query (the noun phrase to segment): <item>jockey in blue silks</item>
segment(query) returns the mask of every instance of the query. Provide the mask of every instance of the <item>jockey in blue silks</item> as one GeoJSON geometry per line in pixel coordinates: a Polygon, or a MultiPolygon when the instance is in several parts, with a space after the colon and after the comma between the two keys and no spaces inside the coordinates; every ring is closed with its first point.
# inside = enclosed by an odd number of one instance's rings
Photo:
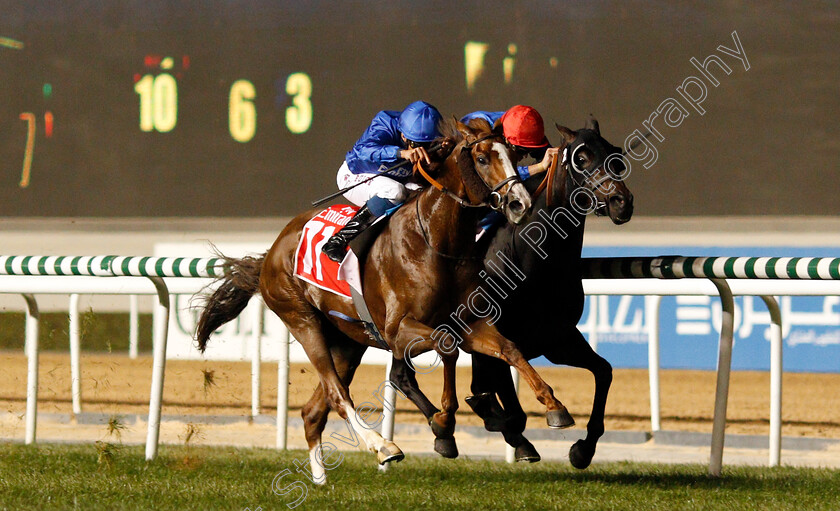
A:
{"type": "MultiPolygon", "coordinates": [[[[413,164],[419,161],[430,162],[427,150],[433,140],[440,136],[438,125],[442,117],[435,107],[423,101],[414,101],[402,111],[379,111],[363,134],[346,155],[337,175],[338,188],[342,189],[355,185],[381,172],[382,167],[391,167],[402,160],[413,164]]],[[[420,189],[419,185],[407,182],[412,176],[411,165],[405,165],[348,190],[343,196],[353,204],[361,207],[354,217],[340,230],[332,236],[322,248],[322,252],[334,261],[341,262],[346,254],[348,243],[381,217],[399,207],[407,197],[407,189],[420,189]]]]}
{"type": "MultiPolygon", "coordinates": [[[[558,149],[550,146],[544,132],[544,123],[540,114],[531,106],[517,105],[508,110],[496,112],[480,111],[473,112],[461,118],[461,122],[465,124],[474,119],[484,119],[493,127],[497,121],[501,121],[506,142],[514,150],[516,157],[515,164],[527,155],[532,156],[538,163],[527,166],[517,166],[518,174],[523,181],[533,175],[547,171],[553,160],[558,154],[558,149]]],[[[502,222],[504,217],[497,212],[491,212],[479,221],[479,228],[486,231],[502,222]]]]}

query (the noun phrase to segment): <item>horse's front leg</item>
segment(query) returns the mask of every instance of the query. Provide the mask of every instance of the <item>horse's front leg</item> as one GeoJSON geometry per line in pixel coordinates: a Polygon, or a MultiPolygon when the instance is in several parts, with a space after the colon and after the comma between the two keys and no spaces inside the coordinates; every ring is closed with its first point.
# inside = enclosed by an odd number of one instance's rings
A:
{"type": "Polygon", "coordinates": [[[440,343],[432,337],[435,330],[416,320],[404,317],[398,326],[393,345],[395,363],[392,367],[391,378],[393,383],[420,408],[429,421],[430,426],[436,437],[434,450],[446,458],[454,458],[458,456],[458,452],[454,437],[455,416],[458,406],[455,384],[455,366],[459,352],[454,344],[440,343]],[[435,408],[419,388],[414,373],[419,369],[413,365],[412,358],[429,351],[435,351],[440,359],[434,367],[421,369],[424,374],[437,369],[437,364],[442,362],[444,374],[444,385],[440,411],[435,408]],[[399,368],[395,373],[394,367],[399,368]]]}
{"type": "Polygon", "coordinates": [[[500,359],[516,368],[532,389],[539,401],[546,406],[546,418],[548,426],[552,428],[567,428],[572,426],[576,423],[563,404],[555,397],[552,389],[540,376],[518,349],[515,344],[500,334],[494,326],[488,324],[482,319],[469,325],[471,332],[465,335],[461,348],[470,353],[476,352],[500,359]]]}
{"type": "Polygon", "coordinates": [[[593,375],[595,379],[595,390],[591,415],[587,425],[587,434],[585,438],[576,442],[570,449],[569,456],[571,464],[577,468],[584,469],[588,467],[594,455],[598,440],[603,434],[605,429],[604,422],[606,402],[612,380],[612,366],[603,358],[593,351],[590,345],[585,339],[576,326],[572,326],[563,337],[563,342],[552,344],[553,349],[546,350],[545,356],[553,363],[588,369],[593,375]]]}
{"type": "Polygon", "coordinates": [[[430,424],[436,436],[435,445],[435,451],[445,457],[454,458],[458,456],[458,451],[454,436],[456,418],[455,413],[458,408],[458,403],[456,391],[456,364],[459,352],[456,347],[451,353],[446,353],[442,355],[444,381],[441,401],[442,405],[442,410],[434,416],[430,424]]]}

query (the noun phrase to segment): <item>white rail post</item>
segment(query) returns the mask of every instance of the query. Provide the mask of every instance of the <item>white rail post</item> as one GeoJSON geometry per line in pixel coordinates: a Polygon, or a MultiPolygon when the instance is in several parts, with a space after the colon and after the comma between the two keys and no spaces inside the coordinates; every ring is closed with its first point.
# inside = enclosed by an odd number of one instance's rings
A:
{"type": "MultiPolygon", "coordinates": [[[[392,385],[386,385],[383,394],[383,418],[381,434],[387,440],[393,440],[395,420],[396,392],[392,385]]],[[[390,382],[390,374],[393,362],[393,357],[391,357],[386,364],[385,378],[384,382],[390,382]]],[[[390,462],[382,465],[378,465],[379,470],[383,472],[388,470],[390,462]]]]}
{"type": "Polygon", "coordinates": [[[71,383],[72,409],[74,416],[82,413],[81,402],[80,375],[80,332],[79,309],[79,294],[74,293],[70,295],[69,302],[69,345],[70,349],[71,383]]]}
{"type": "Polygon", "coordinates": [[[130,359],[136,359],[138,356],[139,330],[139,318],[138,295],[133,294],[129,296],[129,355],[130,359]]]}
{"type": "Polygon", "coordinates": [[[152,282],[157,290],[158,300],[155,306],[157,313],[154,317],[153,369],[151,387],[147,437],[145,453],[146,460],[154,460],[157,455],[159,436],[166,357],[166,352],[170,306],[170,297],[165,283],[161,277],[148,277],[152,282]]]}
{"type": "Polygon", "coordinates": [[[598,345],[598,334],[599,312],[599,303],[600,296],[596,295],[592,295],[590,302],[590,316],[591,328],[589,338],[589,343],[593,351],[597,353],[598,345]]]}
{"type": "Polygon", "coordinates": [[[285,450],[287,446],[288,416],[288,397],[289,375],[289,355],[290,335],[285,324],[281,323],[282,325],[280,333],[280,352],[278,357],[277,404],[277,420],[276,445],[277,449],[285,450]]]}
{"type": "Polygon", "coordinates": [[[260,415],[261,374],[261,339],[263,324],[263,309],[261,300],[255,299],[250,303],[251,321],[251,334],[252,350],[251,373],[251,384],[252,398],[251,417],[255,418],[260,415]]]}
{"type": "Polygon", "coordinates": [[[660,365],[659,315],[662,296],[656,295],[645,296],[645,312],[649,339],[648,344],[649,374],[651,426],[651,431],[656,432],[661,430],[660,400],[660,381],[659,377],[660,365]]]}
{"type": "Polygon", "coordinates": [[[721,330],[720,337],[713,425],[709,472],[711,476],[717,477],[721,476],[729,385],[730,379],[734,326],[734,299],[728,284],[725,279],[711,278],[711,282],[715,285],[719,293],[722,307],[721,330]]]}
{"type": "Polygon", "coordinates": [[[37,303],[32,294],[22,294],[27,304],[25,326],[25,343],[28,360],[27,393],[25,434],[25,444],[31,444],[36,441],[38,385],[39,381],[39,349],[38,344],[39,322],[39,313],[37,303]]]}
{"type": "Polygon", "coordinates": [[[782,321],[780,309],[778,303],[774,297],[764,295],[760,296],[767,306],[769,311],[771,320],[770,333],[771,352],[770,357],[771,374],[770,389],[770,422],[769,445],[769,467],[780,466],[781,451],[782,378],[783,364],[782,321]]]}
{"type": "MultiPolygon", "coordinates": [[[[518,395],[520,383],[520,377],[519,373],[517,369],[511,366],[510,369],[511,376],[516,394],[518,395]]],[[[505,455],[505,459],[507,463],[515,463],[515,448],[507,444],[506,443],[505,455]]]]}

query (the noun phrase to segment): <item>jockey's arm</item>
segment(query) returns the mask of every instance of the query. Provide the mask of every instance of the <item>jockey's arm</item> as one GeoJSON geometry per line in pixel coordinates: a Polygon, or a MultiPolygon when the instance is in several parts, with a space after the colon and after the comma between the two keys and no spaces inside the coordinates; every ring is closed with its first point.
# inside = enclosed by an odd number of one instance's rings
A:
{"type": "Polygon", "coordinates": [[[529,176],[545,172],[549,169],[552,163],[553,159],[558,157],[559,151],[558,147],[551,147],[547,149],[543,158],[540,162],[527,166],[527,172],[529,176]]]}
{"type": "Polygon", "coordinates": [[[400,153],[402,149],[399,145],[399,140],[394,138],[394,134],[390,131],[385,123],[378,114],[359,140],[358,140],[352,149],[358,159],[379,164],[395,163],[400,157],[400,153]]]}

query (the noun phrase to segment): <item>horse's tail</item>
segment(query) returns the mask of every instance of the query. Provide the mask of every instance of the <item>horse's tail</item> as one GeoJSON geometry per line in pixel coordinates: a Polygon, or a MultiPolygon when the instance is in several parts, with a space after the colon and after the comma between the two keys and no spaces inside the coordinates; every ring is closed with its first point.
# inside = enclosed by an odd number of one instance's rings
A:
{"type": "Polygon", "coordinates": [[[204,353],[210,335],[221,326],[235,318],[244,310],[250,299],[259,289],[260,274],[265,254],[257,258],[248,256],[241,259],[232,258],[221,255],[225,262],[225,275],[218,278],[222,283],[211,295],[207,296],[197,325],[196,336],[199,350],[204,353]]]}

